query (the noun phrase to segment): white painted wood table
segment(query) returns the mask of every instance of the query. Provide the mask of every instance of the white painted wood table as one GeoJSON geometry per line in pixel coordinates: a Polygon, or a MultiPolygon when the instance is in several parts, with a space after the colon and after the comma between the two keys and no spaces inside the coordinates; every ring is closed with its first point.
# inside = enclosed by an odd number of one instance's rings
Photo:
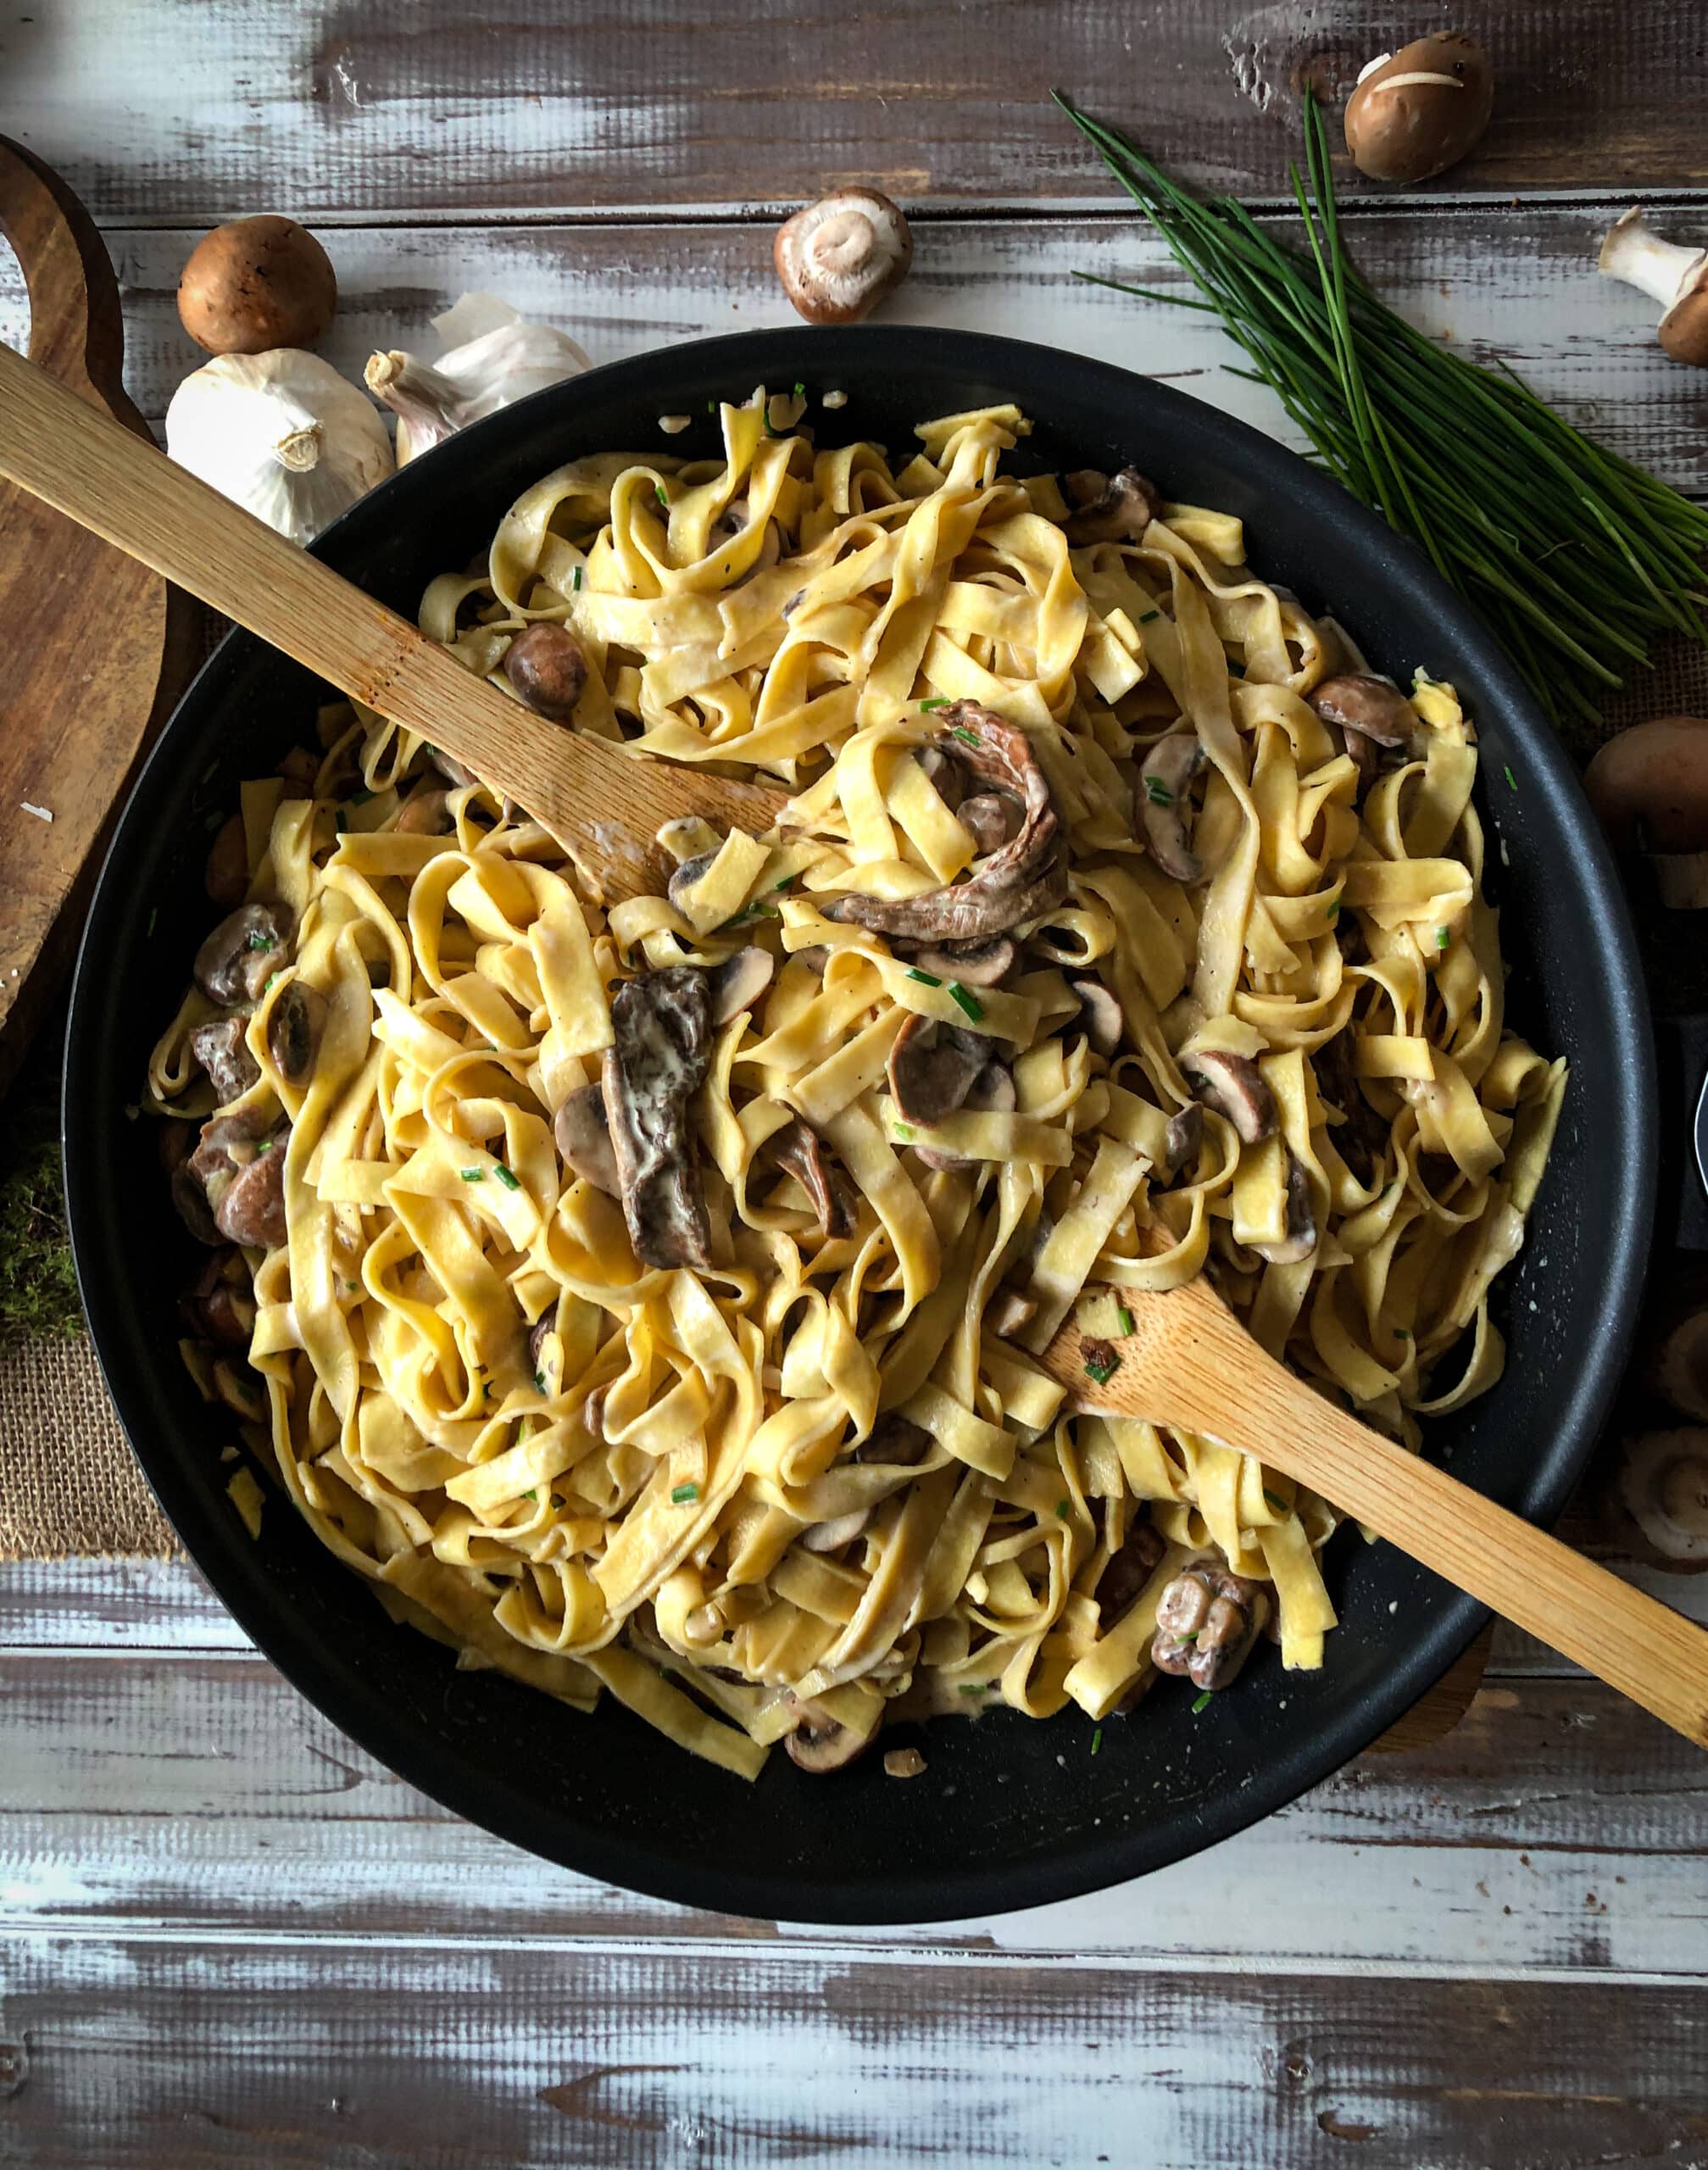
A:
{"type": "MultiPolygon", "coordinates": [[[[1300,1803],[1198,1861],[1094,1900],[921,1933],[812,1933],[693,1914],[550,1869],[463,1824],[373,1765],[285,1686],[182,1565],[86,1562],[0,1570],[0,2162],[83,2170],[241,2164],[462,2170],[485,2165],[1023,2163],[1242,2170],[1343,2162],[1379,2170],[1708,2163],[1708,1763],[1521,1637],[1503,1632],[1469,1716],[1432,1747],[1361,1759],[1300,1803]]],[[[257,208],[288,209],[326,231],[344,296],[329,353],[354,374],[373,345],[408,344],[459,291],[485,287],[577,332],[598,359],[787,315],[769,267],[775,209],[843,178],[876,181],[917,212],[917,264],[893,316],[1020,332],[1177,380],[1285,435],[1267,398],[1218,370],[1231,354],[1204,320],[1075,282],[1077,269],[1166,282],[1171,270],[1042,100],[1052,81],[1133,127],[1186,175],[1277,204],[1305,75],[1332,86],[1418,23],[1392,5],[1118,0],[888,10],[762,0],[706,15],[678,0],[605,11],[520,0],[492,17],[445,0],[185,7],[181,0],[15,0],[0,25],[0,125],[64,172],[103,224],[125,293],[131,390],[153,418],[194,359],[172,307],[178,269],[207,224],[257,208]]],[[[1633,192],[1678,237],[1708,233],[1708,48],[1699,0],[1483,1],[1457,14],[1495,53],[1501,105],[1484,150],[1426,196],[1355,199],[1355,242],[1368,272],[1422,324],[1513,361],[1539,390],[1684,487],[1708,492],[1708,379],[1660,359],[1647,303],[1594,276],[1594,239],[1633,192]]],[[[0,269],[0,337],[19,337],[23,297],[0,269]]],[[[1708,1578],[1650,1584],[1708,1617],[1708,1578]]]]}

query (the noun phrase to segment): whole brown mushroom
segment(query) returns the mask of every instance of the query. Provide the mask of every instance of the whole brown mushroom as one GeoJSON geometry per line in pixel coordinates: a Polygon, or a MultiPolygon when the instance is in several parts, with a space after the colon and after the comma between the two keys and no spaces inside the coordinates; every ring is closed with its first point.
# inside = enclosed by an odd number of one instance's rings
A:
{"type": "Polygon", "coordinates": [[[330,259],[320,242],[293,220],[264,214],[222,225],[203,238],[186,264],[177,293],[181,319],[190,337],[209,353],[253,354],[281,348],[307,348],[325,332],[337,307],[337,279],[330,259]]]}
{"type": "Polygon", "coordinates": [[[1664,306],[1656,336],[1663,350],[1672,359],[1698,366],[1708,366],[1708,248],[1665,242],[1648,229],[1639,207],[1624,213],[1602,241],[1597,266],[1603,275],[1632,284],[1664,306]]]}
{"type": "Polygon", "coordinates": [[[1465,158],[1483,136],[1493,111],[1493,75],[1486,53],[1464,32],[1451,31],[1416,40],[1394,53],[1379,56],[1363,70],[1344,112],[1346,147],[1361,173],[1377,181],[1410,184],[1433,178],[1465,158]]]}
{"type": "Polygon", "coordinates": [[[856,187],[839,191],[793,214],[776,232],[773,256],[779,277],[797,312],[812,324],[844,324],[860,320],[905,276],[912,259],[912,238],[906,218],[893,200],[878,191],[856,187]]]}
{"type": "Polygon", "coordinates": [[[1600,749],[1588,765],[1585,780],[1588,795],[1612,846],[1619,851],[1646,854],[1654,869],[1662,903],[1673,909],[1708,908],[1708,716],[1669,715],[1650,720],[1623,732],[1600,749]]]}

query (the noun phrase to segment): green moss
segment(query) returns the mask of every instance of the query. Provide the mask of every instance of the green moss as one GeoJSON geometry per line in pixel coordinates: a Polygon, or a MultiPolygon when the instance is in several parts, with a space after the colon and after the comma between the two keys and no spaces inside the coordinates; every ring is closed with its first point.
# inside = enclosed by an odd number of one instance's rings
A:
{"type": "Polygon", "coordinates": [[[64,1220],[59,1142],[57,1132],[57,1077],[22,1078],[0,1112],[0,1341],[36,1336],[70,1338],[84,1331],[64,1220]]]}

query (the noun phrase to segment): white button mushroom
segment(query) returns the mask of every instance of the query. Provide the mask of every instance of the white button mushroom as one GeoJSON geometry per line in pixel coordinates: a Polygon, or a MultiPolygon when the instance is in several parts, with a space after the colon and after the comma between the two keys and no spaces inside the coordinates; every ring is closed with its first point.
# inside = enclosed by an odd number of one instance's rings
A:
{"type": "Polygon", "coordinates": [[[1640,208],[1633,207],[1616,221],[1602,242],[1598,261],[1600,273],[1633,285],[1664,305],[1657,335],[1663,351],[1674,360],[1699,366],[1708,365],[1708,249],[1665,242],[1648,229],[1640,208]]]}
{"type": "Polygon", "coordinates": [[[778,275],[796,310],[809,323],[846,324],[860,319],[905,275],[912,259],[912,239],[905,216],[888,197],[873,189],[849,188],[829,196],[793,214],[777,231],[773,253],[778,275]]]}

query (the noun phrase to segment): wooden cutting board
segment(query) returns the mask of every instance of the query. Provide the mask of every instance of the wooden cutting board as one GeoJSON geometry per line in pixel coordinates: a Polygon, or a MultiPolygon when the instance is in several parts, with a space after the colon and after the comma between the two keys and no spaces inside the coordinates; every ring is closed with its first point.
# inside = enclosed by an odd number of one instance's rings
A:
{"type": "MultiPolygon", "coordinates": [[[[198,634],[194,608],[159,576],[9,485],[0,483],[0,1091],[4,1089],[72,954],[108,832],[140,757],[186,678],[198,634]]],[[[117,283],[103,242],[86,214],[58,176],[17,144],[0,136],[0,227],[20,260],[31,304],[29,358],[82,398],[147,437],[147,426],[122,390],[123,331],[117,283]]]]}

